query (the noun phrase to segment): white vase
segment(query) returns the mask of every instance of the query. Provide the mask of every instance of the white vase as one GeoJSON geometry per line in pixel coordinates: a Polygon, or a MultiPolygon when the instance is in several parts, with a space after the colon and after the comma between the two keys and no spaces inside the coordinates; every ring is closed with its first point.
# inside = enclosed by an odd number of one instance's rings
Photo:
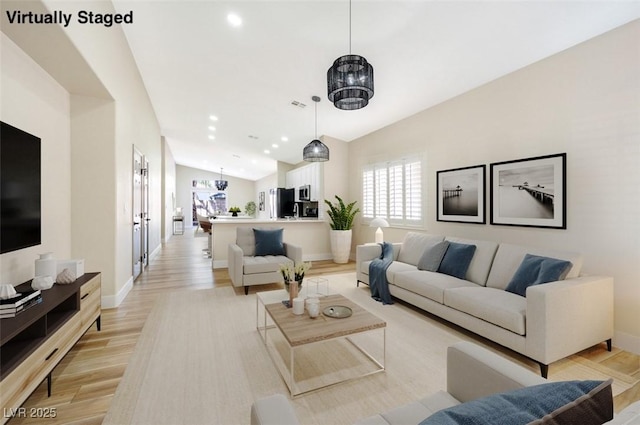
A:
{"type": "Polygon", "coordinates": [[[331,249],[333,257],[333,261],[340,264],[343,263],[348,263],[351,251],[352,229],[348,230],[330,230],[330,237],[331,249]]]}
{"type": "Polygon", "coordinates": [[[57,273],[57,261],[53,258],[53,254],[50,252],[46,253],[40,254],[40,258],[35,261],[35,276],[49,276],[55,280],[57,273]]]}

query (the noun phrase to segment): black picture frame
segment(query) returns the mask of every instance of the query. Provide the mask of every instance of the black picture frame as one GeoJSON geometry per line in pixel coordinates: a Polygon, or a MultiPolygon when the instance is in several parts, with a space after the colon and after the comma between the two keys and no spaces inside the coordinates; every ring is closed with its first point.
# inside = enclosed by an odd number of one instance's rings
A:
{"type": "Polygon", "coordinates": [[[262,191],[260,192],[259,193],[259,211],[264,211],[265,209],[265,193],[266,192],[262,191]]]}
{"type": "Polygon", "coordinates": [[[460,168],[437,171],[436,176],[437,192],[437,221],[470,223],[479,224],[486,224],[486,164],[460,168]]]}
{"type": "Polygon", "coordinates": [[[566,229],[566,218],[567,214],[566,201],[566,153],[555,154],[494,163],[490,164],[490,224],[495,225],[503,225],[544,228],[566,229]]]}

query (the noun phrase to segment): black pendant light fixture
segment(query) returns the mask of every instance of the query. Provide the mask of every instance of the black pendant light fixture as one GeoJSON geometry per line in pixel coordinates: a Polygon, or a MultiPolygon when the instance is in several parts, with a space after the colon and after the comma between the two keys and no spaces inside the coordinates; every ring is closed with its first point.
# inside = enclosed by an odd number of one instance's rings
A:
{"type": "Polygon", "coordinates": [[[317,104],[321,99],[317,96],[312,96],[312,99],[315,103],[315,139],[306,145],[303,150],[303,160],[310,162],[323,162],[329,160],[329,148],[324,144],[317,137],[317,104]]]}
{"type": "Polygon", "coordinates": [[[364,57],[357,55],[351,54],[351,0],[349,2],[349,54],[337,58],[327,72],[327,80],[328,96],[329,100],[333,102],[336,108],[344,110],[356,110],[365,107],[374,94],[374,81],[373,68],[364,57]]]}
{"type": "Polygon", "coordinates": [[[219,180],[215,180],[215,185],[218,190],[223,191],[227,188],[228,184],[228,182],[227,180],[223,180],[222,173],[223,168],[221,168],[220,178],[219,180]]]}

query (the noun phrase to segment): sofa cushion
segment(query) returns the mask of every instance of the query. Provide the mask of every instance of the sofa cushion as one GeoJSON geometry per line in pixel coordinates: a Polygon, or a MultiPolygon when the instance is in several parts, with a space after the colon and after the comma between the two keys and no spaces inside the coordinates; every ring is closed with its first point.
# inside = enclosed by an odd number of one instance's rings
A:
{"type": "Polygon", "coordinates": [[[457,424],[492,425],[532,424],[566,424],[599,425],[613,418],[613,400],[611,387],[612,379],[606,381],[570,381],[556,382],[526,387],[477,399],[437,412],[420,423],[422,425],[436,424],[441,425],[457,424]]]}
{"type": "Polygon", "coordinates": [[[386,273],[387,279],[389,283],[394,284],[396,274],[401,272],[412,271],[416,271],[417,267],[416,266],[397,261],[393,261],[387,269],[386,273]]]}
{"type": "Polygon", "coordinates": [[[559,280],[563,280],[572,265],[570,261],[560,260],[552,258],[526,254],[524,259],[505,290],[512,293],[522,296],[526,296],[526,290],[529,286],[552,282],[559,280]]]}
{"type": "Polygon", "coordinates": [[[283,241],[283,229],[258,229],[254,228],[255,244],[255,255],[258,256],[272,255],[276,256],[285,255],[285,251],[283,241]]]}
{"type": "Polygon", "coordinates": [[[401,246],[397,261],[409,264],[416,267],[426,246],[432,245],[445,239],[441,236],[414,232],[408,232],[405,236],[401,246]]]}
{"type": "Polygon", "coordinates": [[[426,247],[421,256],[417,265],[418,269],[428,271],[437,272],[443,258],[447,250],[449,245],[449,241],[441,241],[434,244],[430,244],[426,247]]]}
{"type": "Polygon", "coordinates": [[[448,289],[444,291],[444,304],[450,307],[486,321],[520,335],[526,335],[525,319],[526,313],[526,298],[501,290],[493,288],[477,287],[463,287],[448,289]]]}
{"type": "Polygon", "coordinates": [[[266,273],[271,272],[279,272],[280,268],[280,264],[288,264],[293,265],[293,261],[285,256],[257,256],[253,257],[243,257],[243,274],[247,275],[250,274],[266,273]]]}
{"type": "Polygon", "coordinates": [[[566,280],[579,276],[583,261],[582,255],[578,253],[550,249],[536,248],[502,243],[498,248],[487,281],[487,286],[504,290],[519,267],[526,254],[542,256],[564,260],[572,262],[572,266],[566,276],[566,280]]]}
{"type": "Polygon", "coordinates": [[[467,271],[466,279],[480,285],[486,286],[486,282],[498,247],[498,243],[492,241],[476,240],[453,237],[448,237],[444,240],[470,245],[476,245],[476,250],[472,260],[467,271]]]}
{"type": "Polygon", "coordinates": [[[423,296],[442,304],[444,303],[444,291],[447,289],[462,287],[477,287],[479,286],[469,281],[460,279],[444,274],[434,272],[415,270],[417,271],[408,271],[396,273],[394,279],[394,285],[423,296]]]}
{"type": "Polygon", "coordinates": [[[437,272],[442,273],[462,279],[466,279],[466,274],[476,249],[476,245],[470,245],[453,242],[449,242],[449,245],[439,266],[437,272]]]}
{"type": "Polygon", "coordinates": [[[438,411],[455,406],[461,403],[453,397],[447,392],[440,390],[432,395],[411,403],[402,406],[381,414],[382,417],[390,424],[416,424],[426,417],[438,411]]]}

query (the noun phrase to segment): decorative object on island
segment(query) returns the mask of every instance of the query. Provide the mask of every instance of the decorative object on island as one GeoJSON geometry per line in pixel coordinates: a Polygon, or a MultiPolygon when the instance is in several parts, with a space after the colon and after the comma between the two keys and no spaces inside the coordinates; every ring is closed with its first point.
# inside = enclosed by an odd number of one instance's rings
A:
{"type": "Polygon", "coordinates": [[[566,153],[557,154],[495,163],[490,164],[490,220],[491,224],[566,229],[566,153]]]}
{"type": "Polygon", "coordinates": [[[239,207],[235,206],[229,209],[229,212],[231,212],[233,217],[237,217],[239,212],[241,212],[241,209],[239,207]]]}
{"type": "Polygon", "coordinates": [[[372,220],[369,224],[370,227],[377,227],[377,229],[375,233],[375,243],[383,243],[384,239],[383,235],[383,231],[380,229],[383,227],[389,227],[389,224],[385,219],[378,217],[372,220]]]}
{"type": "Polygon", "coordinates": [[[355,215],[359,212],[358,208],[354,208],[356,201],[349,203],[347,206],[340,197],[336,195],[335,197],[338,201],[338,204],[333,204],[329,201],[325,199],[325,203],[330,207],[327,213],[331,220],[331,230],[330,239],[333,258],[334,263],[347,263],[349,259],[352,236],[352,228],[355,215]]]}
{"type": "Polygon", "coordinates": [[[436,180],[437,184],[437,221],[460,222],[482,224],[486,224],[485,211],[486,165],[477,165],[468,167],[438,171],[436,180]]]}
{"type": "Polygon", "coordinates": [[[215,180],[215,185],[217,189],[222,191],[226,189],[228,185],[228,181],[223,179],[222,172],[223,168],[221,168],[220,178],[219,180],[215,180]]]}
{"type": "Polygon", "coordinates": [[[315,138],[308,144],[304,147],[303,152],[303,160],[310,162],[323,162],[329,160],[329,148],[317,138],[317,104],[321,99],[317,96],[312,96],[312,100],[314,101],[315,111],[315,138]]]}
{"type": "Polygon", "coordinates": [[[355,55],[351,53],[351,0],[349,2],[349,54],[337,58],[327,72],[327,78],[328,98],[333,103],[336,108],[344,110],[356,110],[367,106],[368,102],[374,96],[374,75],[373,68],[363,56],[355,55]]]}
{"type": "Polygon", "coordinates": [[[256,206],[255,202],[251,201],[249,201],[245,206],[245,210],[246,214],[250,216],[254,216],[256,212],[256,206]]]}

